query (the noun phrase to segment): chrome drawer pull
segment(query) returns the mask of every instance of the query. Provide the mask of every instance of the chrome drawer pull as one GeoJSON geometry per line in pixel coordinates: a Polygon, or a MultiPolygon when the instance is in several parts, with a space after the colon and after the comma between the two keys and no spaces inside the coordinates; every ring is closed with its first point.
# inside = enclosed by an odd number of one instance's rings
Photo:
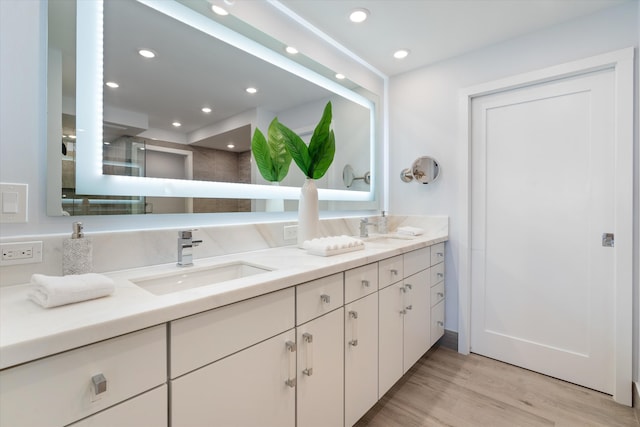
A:
{"type": "Polygon", "coordinates": [[[410,284],[405,284],[405,287],[409,290],[413,289],[412,288],[412,285],[410,284]]]}
{"type": "Polygon", "coordinates": [[[93,385],[94,395],[98,395],[107,391],[107,381],[105,377],[102,373],[94,375],[91,379],[93,385]]]}
{"type": "Polygon", "coordinates": [[[306,368],[302,371],[303,375],[312,376],[313,372],[313,349],[312,345],[313,341],[313,335],[305,332],[302,336],[303,340],[306,344],[306,368]]]}
{"type": "Polygon", "coordinates": [[[437,273],[437,277],[441,278],[444,277],[444,274],[439,272],[437,273]]]}
{"type": "Polygon", "coordinates": [[[444,325],[442,321],[437,321],[437,325],[440,327],[443,327],[444,325]]]}
{"type": "Polygon", "coordinates": [[[443,257],[445,255],[441,252],[437,252],[437,256],[439,257],[443,257]]]}
{"type": "Polygon", "coordinates": [[[412,305],[410,305],[406,307],[406,310],[412,310],[412,305]]]}
{"type": "Polygon", "coordinates": [[[438,297],[442,298],[444,297],[444,293],[440,292],[438,292],[437,295],[438,297]]]}
{"type": "Polygon", "coordinates": [[[398,270],[396,269],[391,269],[390,271],[392,275],[398,275],[398,270]]]}
{"type": "Polygon", "coordinates": [[[320,298],[321,298],[321,302],[329,304],[330,302],[330,296],[326,294],[322,294],[320,298]]]}
{"type": "Polygon", "coordinates": [[[367,280],[362,280],[362,282],[361,282],[363,287],[368,288],[370,286],[370,282],[367,280]]]}
{"type": "Polygon", "coordinates": [[[289,353],[289,378],[284,383],[291,388],[296,387],[297,382],[296,379],[296,352],[297,348],[296,343],[287,340],[286,345],[286,349],[289,353]]]}

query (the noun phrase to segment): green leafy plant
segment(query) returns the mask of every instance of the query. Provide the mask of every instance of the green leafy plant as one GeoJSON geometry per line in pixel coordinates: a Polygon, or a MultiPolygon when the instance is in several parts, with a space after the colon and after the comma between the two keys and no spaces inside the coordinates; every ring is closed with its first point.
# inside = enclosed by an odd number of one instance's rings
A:
{"type": "Polygon", "coordinates": [[[292,158],[285,146],[284,138],[279,128],[279,123],[277,117],[271,121],[268,130],[268,140],[257,127],[254,133],[251,145],[252,152],[256,162],[257,167],[264,179],[270,182],[281,182],[287,175],[292,158]]]}
{"type": "Polygon", "coordinates": [[[308,146],[304,142],[297,134],[281,123],[276,122],[276,126],[282,136],[285,147],[297,165],[307,178],[318,179],[324,176],[333,161],[335,153],[335,137],[334,132],[330,128],[332,117],[332,107],[331,102],[328,102],[324,109],[323,114],[315,129],[308,146]]]}

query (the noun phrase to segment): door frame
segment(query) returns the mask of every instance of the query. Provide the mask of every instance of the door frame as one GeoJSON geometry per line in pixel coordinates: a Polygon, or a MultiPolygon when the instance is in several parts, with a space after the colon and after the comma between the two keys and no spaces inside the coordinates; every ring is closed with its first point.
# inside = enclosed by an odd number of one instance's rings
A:
{"type": "Polygon", "coordinates": [[[612,69],[615,81],[615,106],[617,113],[615,117],[615,223],[614,227],[615,239],[615,296],[614,300],[615,348],[614,400],[621,404],[632,406],[633,292],[633,172],[633,89],[634,47],[615,51],[461,89],[459,93],[460,145],[459,163],[460,173],[460,219],[458,257],[459,261],[458,340],[458,351],[464,355],[470,352],[471,312],[471,159],[470,155],[471,141],[471,103],[474,98],[601,70],[612,69]]]}

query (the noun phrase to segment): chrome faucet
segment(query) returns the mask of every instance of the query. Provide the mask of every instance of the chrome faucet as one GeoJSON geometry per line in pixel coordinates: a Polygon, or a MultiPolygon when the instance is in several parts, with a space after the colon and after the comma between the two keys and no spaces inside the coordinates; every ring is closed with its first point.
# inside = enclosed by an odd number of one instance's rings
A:
{"type": "Polygon", "coordinates": [[[368,218],[361,218],[360,221],[360,237],[363,238],[369,237],[368,232],[368,226],[375,225],[374,223],[370,223],[368,222],[368,218]]]}
{"type": "Polygon", "coordinates": [[[185,231],[179,231],[178,234],[177,248],[178,252],[178,257],[177,266],[193,266],[193,246],[198,246],[203,240],[192,240],[192,231],[196,230],[187,230],[185,231]]]}

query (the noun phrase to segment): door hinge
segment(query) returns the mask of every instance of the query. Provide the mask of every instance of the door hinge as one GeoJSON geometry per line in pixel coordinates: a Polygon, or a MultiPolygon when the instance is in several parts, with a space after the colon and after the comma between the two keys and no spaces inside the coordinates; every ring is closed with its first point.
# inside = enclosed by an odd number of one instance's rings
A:
{"type": "Polygon", "coordinates": [[[602,246],[605,247],[614,247],[614,233],[603,233],[602,236],[602,246]]]}

